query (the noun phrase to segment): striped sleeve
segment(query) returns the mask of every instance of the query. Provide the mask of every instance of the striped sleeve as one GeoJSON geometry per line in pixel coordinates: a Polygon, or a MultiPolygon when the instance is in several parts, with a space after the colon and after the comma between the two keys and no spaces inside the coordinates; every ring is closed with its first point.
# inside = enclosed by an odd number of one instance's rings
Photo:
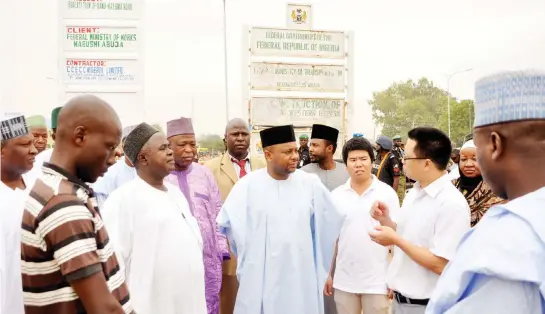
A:
{"type": "Polygon", "coordinates": [[[84,278],[102,270],[97,250],[95,226],[92,212],[74,195],[57,195],[50,200],[44,209],[36,219],[36,233],[46,242],[47,246],[51,248],[55,260],[59,267],[62,274],[68,281],[72,281],[84,278]]]}

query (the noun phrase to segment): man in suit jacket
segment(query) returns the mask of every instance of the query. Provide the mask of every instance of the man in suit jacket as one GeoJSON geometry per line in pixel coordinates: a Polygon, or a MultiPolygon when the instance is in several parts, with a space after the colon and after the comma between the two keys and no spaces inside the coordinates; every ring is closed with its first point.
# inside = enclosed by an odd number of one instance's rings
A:
{"type": "MultiPolygon", "coordinates": [[[[251,171],[267,167],[264,158],[257,156],[249,156],[250,132],[248,125],[243,119],[237,118],[228,122],[226,127],[224,140],[227,150],[223,155],[209,161],[205,164],[212,172],[216,180],[223,201],[224,201],[237,181],[251,171]]],[[[220,314],[233,314],[236,297],[238,289],[238,282],[236,278],[236,259],[231,251],[231,259],[224,262],[223,267],[222,285],[220,293],[220,314]]]]}

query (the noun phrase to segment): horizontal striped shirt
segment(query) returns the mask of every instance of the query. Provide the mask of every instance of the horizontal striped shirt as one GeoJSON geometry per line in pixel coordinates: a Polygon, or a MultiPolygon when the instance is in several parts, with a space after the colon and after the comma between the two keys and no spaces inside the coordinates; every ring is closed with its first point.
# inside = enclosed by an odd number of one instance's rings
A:
{"type": "Polygon", "coordinates": [[[133,313],[123,272],[120,267],[100,215],[91,189],[82,181],[54,165],[44,163],[42,176],[36,182],[25,205],[22,224],[21,249],[21,265],[25,310],[26,314],[75,314],[86,313],[84,306],[72,287],[71,282],[102,272],[112,295],[119,301],[126,313],[133,313]]]}

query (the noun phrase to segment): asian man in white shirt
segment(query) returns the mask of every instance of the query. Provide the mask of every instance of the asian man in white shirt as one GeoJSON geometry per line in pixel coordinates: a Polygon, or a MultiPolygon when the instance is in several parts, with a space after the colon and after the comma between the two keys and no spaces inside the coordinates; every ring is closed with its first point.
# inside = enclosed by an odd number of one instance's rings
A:
{"type": "Polygon", "coordinates": [[[342,156],[350,177],[345,184],[341,185],[332,192],[334,202],[338,210],[346,216],[336,246],[335,253],[328,279],[324,288],[324,295],[331,296],[334,288],[334,298],[338,314],[389,314],[390,303],[388,302],[386,281],[388,265],[388,248],[373,242],[367,233],[380,225],[378,221],[369,216],[369,211],[377,201],[385,203],[393,214],[399,211],[399,202],[398,195],[391,186],[381,181],[372,173],[374,157],[372,144],[364,138],[357,137],[349,140],[343,147],[342,156]]]}
{"type": "Polygon", "coordinates": [[[393,314],[420,314],[424,312],[441,273],[449,260],[453,257],[460,239],[470,228],[470,209],[462,194],[454,187],[445,171],[447,167],[452,149],[450,139],[442,131],[433,128],[422,127],[409,130],[404,159],[404,170],[407,176],[417,182],[407,195],[397,216],[391,217],[389,205],[383,202],[378,202],[371,211],[371,216],[379,221],[381,225],[369,233],[373,241],[385,246],[394,245],[394,256],[388,270],[387,282],[394,295],[393,314]]]}

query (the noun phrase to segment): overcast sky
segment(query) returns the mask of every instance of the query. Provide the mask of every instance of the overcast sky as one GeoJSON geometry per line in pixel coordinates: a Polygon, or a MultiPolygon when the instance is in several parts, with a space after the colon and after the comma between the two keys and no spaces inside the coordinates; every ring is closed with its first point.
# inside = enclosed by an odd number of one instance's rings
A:
{"type": "MultiPolygon", "coordinates": [[[[456,75],[451,80],[451,92],[457,98],[473,98],[474,82],[484,75],[503,70],[530,68],[545,68],[545,0],[464,0],[448,1],[426,0],[411,1],[401,0],[380,1],[354,0],[312,0],[314,12],[314,28],[328,30],[345,30],[354,31],[356,40],[355,51],[355,120],[364,120],[370,113],[367,103],[373,92],[387,88],[392,82],[425,76],[434,80],[436,84],[446,89],[446,74],[473,67],[473,72],[456,75]]],[[[242,115],[240,84],[242,39],[241,30],[243,25],[283,27],[285,22],[285,0],[227,0],[229,72],[231,116],[242,115]]],[[[206,75],[197,80],[195,100],[208,99],[213,93],[219,110],[223,108],[222,37],[222,2],[218,0],[201,0],[198,9],[191,10],[187,18],[198,26],[194,31],[203,41],[199,41],[199,46],[205,48],[198,50],[199,58],[206,61],[206,75]]],[[[211,118],[209,109],[196,106],[195,123],[199,129],[220,132],[224,117],[211,118]]],[[[371,128],[362,127],[366,130],[352,130],[369,133],[371,128]]],[[[193,67],[203,65],[194,62],[193,67]]],[[[200,72],[194,67],[193,73],[200,72]]]]}
{"type": "MultiPolygon", "coordinates": [[[[474,82],[482,76],[503,70],[515,70],[529,68],[545,69],[545,0],[413,0],[316,0],[307,2],[313,4],[313,25],[315,29],[353,31],[355,35],[355,93],[353,132],[364,132],[366,136],[373,137],[374,128],[369,118],[371,114],[368,103],[373,91],[383,90],[394,82],[426,76],[446,90],[446,74],[473,67],[472,72],[456,75],[451,82],[451,93],[457,98],[473,98],[474,82]]],[[[162,122],[182,115],[193,116],[196,133],[223,133],[225,121],[222,0],[145,0],[146,4],[142,24],[146,49],[142,57],[145,61],[146,80],[145,84],[146,106],[143,110],[128,100],[119,108],[119,102],[113,101],[125,117],[135,110],[145,113],[147,122],[162,122]],[[148,84],[161,79],[171,85],[148,84]]],[[[0,102],[7,110],[46,114],[61,101],[55,83],[62,77],[57,68],[58,55],[55,41],[59,20],[56,2],[33,0],[0,0],[6,10],[0,13],[1,34],[5,43],[13,43],[14,50],[0,50],[0,61],[4,72],[0,74],[0,102]]],[[[247,117],[247,108],[242,99],[242,85],[248,83],[243,78],[242,56],[248,49],[242,38],[243,25],[285,28],[286,0],[227,0],[228,49],[230,104],[230,117],[247,117]]],[[[125,120],[134,123],[142,116],[135,116],[125,120]]]]}

